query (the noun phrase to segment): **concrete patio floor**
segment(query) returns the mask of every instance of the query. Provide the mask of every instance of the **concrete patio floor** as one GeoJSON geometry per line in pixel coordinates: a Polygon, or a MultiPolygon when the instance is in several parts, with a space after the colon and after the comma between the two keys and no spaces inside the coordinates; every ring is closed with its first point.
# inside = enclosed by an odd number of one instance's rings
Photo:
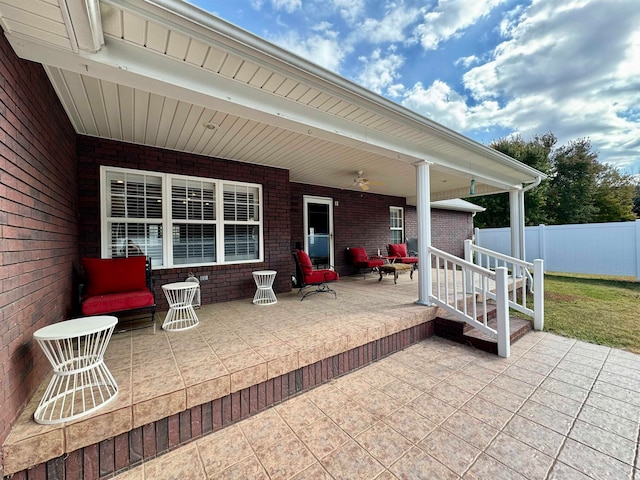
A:
{"type": "Polygon", "coordinates": [[[434,337],[289,400],[277,406],[143,464],[116,477],[120,480],[187,478],[192,479],[484,479],[640,479],[637,456],[640,405],[640,355],[565,338],[547,333],[531,332],[513,346],[511,358],[504,359],[434,337]]]}

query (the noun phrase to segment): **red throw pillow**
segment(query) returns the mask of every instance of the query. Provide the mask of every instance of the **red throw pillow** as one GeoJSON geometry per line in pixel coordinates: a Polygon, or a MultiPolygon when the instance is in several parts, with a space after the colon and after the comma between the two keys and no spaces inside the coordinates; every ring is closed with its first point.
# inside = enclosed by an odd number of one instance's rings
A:
{"type": "Polygon", "coordinates": [[[305,251],[300,250],[296,250],[296,254],[302,270],[303,274],[307,275],[313,272],[313,266],[309,256],[305,251]]]}
{"type": "Polygon", "coordinates": [[[135,257],[123,258],[104,259],[94,258],[83,258],[82,262],[85,272],[87,280],[87,295],[100,295],[138,290],[146,288],[146,271],[145,269],[146,257],[142,256],[133,256],[135,257]]]}
{"type": "Polygon", "coordinates": [[[406,246],[406,244],[389,244],[389,256],[396,257],[404,257],[408,256],[406,246]]]}

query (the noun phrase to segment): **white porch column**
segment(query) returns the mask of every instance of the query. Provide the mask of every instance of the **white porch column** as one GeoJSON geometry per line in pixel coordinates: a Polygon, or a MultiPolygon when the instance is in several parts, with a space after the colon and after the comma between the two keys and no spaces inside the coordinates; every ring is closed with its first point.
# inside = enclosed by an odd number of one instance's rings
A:
{"type": "Polygon", "coordinates": [[[518,191],[519,218],[519,256],[516,258],[526,261],[525,234],[525,190],[518,191]]]}
{"type": "Polygon", "coordinates": [[[419,297],[416,303],[423,305],[431,305],[430,299],[432,291],[432,273],[429,249],[431,245],[431,219],[430,196],[430,163],[426,161],[421,161],[414,164],[416,168],[417,204],[418,244],[418,255],[421,260],[419,264],[419,273],[418,277],[419,283],[419,297]]]}
{"type": "Polygon", "coordinates": [[[520,236],[519,238],[520,230],[520,211],[518,191],[511,190],[509,193],[510,221],[510,233],[511,249],[510,256],[516,258],[520,258],[520,236]]]}

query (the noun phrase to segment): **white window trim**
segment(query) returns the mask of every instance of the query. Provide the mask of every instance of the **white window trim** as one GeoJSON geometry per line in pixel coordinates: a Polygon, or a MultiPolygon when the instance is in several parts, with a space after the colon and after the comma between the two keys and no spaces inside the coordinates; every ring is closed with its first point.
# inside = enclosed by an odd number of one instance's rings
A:
{"type": "MultiPolygon", "coordinates": [[[[164,265],[154,265],[152,269],[183,268],[187,269],[192,267],[222,265],[247,264],[264,262],[263,188],[261,184],[165,173],[159,172],[118,167],[100,166],[100,217],[101,239],[101,257],[110,259],[110,234],[107,227],[108,219],[106,213],[108,209],[107,188],[107,172],[121,172],[125,173],[161,177],[162,181],[162,197],[163,205],[161,222],[163,231],[163,253],[164,265]],[[173,264],[172,224],[175,223],[171,217],[171,180],[176,178],[188,180],[209,182],[215,184],[216,198],[216,257],[218,261],[214,262],[181,264],[173,264]],[[223,190],[225,185],[240,185],[244,187],[257,188],[259,195],[259,221],[224,221],[224,209],[223,190]],[[259,229],[259,255],[257,259],[225,261],[224,240],[224,227],[229,224],[236,225],[256,225],[259,229]]],[[[178,223],[189,223],[190,220],[182,221],[178,223]]],[[[195,221],[193,223],[203,223],[195,221]]]]}
{"type": "MultiPolygon", "coordinates": [[[[390,221],[391,219],[391,213],[395,210],[399,211],[400,213],[400,217],[402,221],[402,226],[399,228],[395,227],[391,227],[391,221],[390,222],[390,231],[401,231],[401,242],[399,243],[404,243],[405,239],[405,233],[404,235],[405,227],[404,207],[389,206],[390,217],[390,221]]],[[[390,233],[390,237],[391,237],[391,233],[390,233]]]]}

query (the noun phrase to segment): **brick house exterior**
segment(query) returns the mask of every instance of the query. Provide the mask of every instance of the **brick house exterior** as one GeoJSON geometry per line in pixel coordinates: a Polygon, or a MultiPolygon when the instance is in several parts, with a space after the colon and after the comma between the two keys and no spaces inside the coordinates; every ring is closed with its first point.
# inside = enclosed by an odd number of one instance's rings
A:
{"type": "MultiPolygon", "coordinates": [[[[4,442],[13,423],[41,381],[50,366],[32,338],[38,328],[72,317],[74,304],[74,275],[81,256],[100,256],[99,165],[107,165],[163,172],[259,183],[263,184],[265,254],[263,263],[165,269],[156,271],[156,295],[160,309],[166,308],[160,288],[161,284],[185,279],[190,272],[208,275],[210,280],[202,284],[202,300],[205,304],[251,297],[254,290],[251,270],[267,268],[285,272],[293,270],[291,250],[302,238],[302,195],[327,196],[339,202],[334,211],[336,268],[343,275],[353,273],[345,258],[346,246],[366,246],[372,253],[389,243],[389,206],[404,207],[406,237],[417,234],[416,210],[402,198],[291,183],[287,170],[236,162],[85,136],[76,134],[41,65],[19,59],[2,34],[0,40],[0,144],[1,152],[0,205],[0,266],[0,398],[3,406],[0,418],[0,443],[4,442]]],[[[462,240],[472,235],[472,216],[467,212],[433,210],[433,245],[455,254],[461,254],[462,240]]],[[[278,275],[275,292],[291,290],[289,275],[278,275]]]]}

